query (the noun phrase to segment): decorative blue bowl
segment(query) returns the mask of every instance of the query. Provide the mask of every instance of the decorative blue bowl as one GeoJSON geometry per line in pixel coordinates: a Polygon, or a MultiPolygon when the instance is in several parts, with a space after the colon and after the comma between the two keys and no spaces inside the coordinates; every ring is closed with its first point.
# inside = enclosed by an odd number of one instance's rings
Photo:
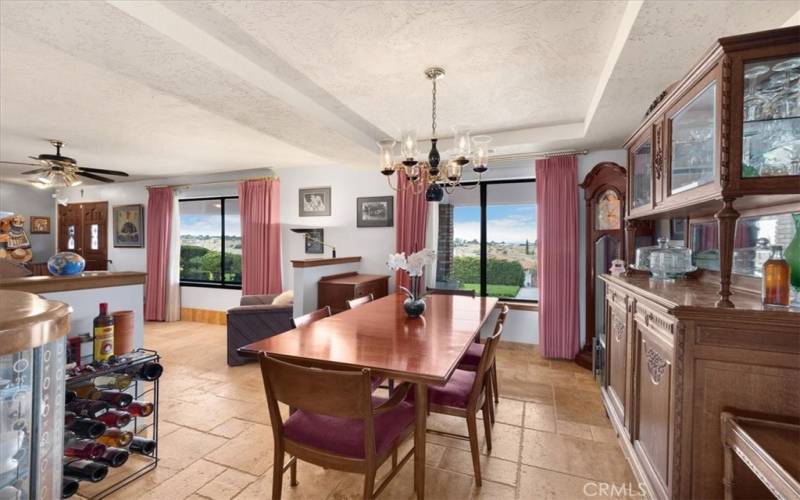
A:
{"type": "Polygon", "coordinates": [[[67,276],[79,274],[85,269],[85,261],[83,257],[73,252],[60,252],[49,258],[47,264],[49,272],[54,275],[59,276],[67,276]]]}

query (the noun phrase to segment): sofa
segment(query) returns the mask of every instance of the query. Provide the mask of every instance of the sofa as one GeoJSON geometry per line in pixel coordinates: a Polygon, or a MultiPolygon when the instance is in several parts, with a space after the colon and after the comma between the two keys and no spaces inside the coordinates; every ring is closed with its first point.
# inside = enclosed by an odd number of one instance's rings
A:
{"type": "Polygon", "coordinates": [[[227,365],[236,366],[255,360],[255,358],[242,356],[237,353],[237,349],[246,345],[281,333],[292,329],[293,302],[291,292],[285,292],[281,294],[255,295],[244,295],[240,301],[240,306],[232,308],[227,311],[227,365]]]}

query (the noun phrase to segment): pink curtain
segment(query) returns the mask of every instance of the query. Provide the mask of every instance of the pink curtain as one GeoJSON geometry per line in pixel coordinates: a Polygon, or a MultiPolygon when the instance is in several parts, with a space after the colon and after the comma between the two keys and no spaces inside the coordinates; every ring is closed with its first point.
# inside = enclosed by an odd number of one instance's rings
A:
{"type": "Polygon", "coordinates": [[[144,310],[145,320],[152,321],[165,321],[167,313],[167,291],[169,275],[170,237],[171,239],[174,191],[168,187],[148,188],[149,195],[146,216],[146,234],[147,278],[145,290],[146,301],[144,310]]]}
{"type": "MultiPolygon", "coordinates": [[[[404,190],[410,183],[403,175],[399,175],[396,208],[396,252],[403,252],[407,255],[422,250],[425,246],[426,231],[428,210],[428,203],[425,196],[425,188],[419,193],[415,193],[413,188],[404,190]]],[[[396,274],[396,286],[410,287],[410,280],[408,274],[399,270],[396,274]]]]}
{"type": "Polygon", "coordinates": [[[578,299],[579,273],[577,161],[575,155],[536,161],[537,229],[540,351],[544,357],[573,359],[579,350],[579,306],[578,299]]]}
{"type": "Polygon", "coordinates": [[[241,182],[238,187],[242,237],[242,295],[256,295],[282,292],[280,250],[280,184],[278,179],[260,179],[241,182]]]}

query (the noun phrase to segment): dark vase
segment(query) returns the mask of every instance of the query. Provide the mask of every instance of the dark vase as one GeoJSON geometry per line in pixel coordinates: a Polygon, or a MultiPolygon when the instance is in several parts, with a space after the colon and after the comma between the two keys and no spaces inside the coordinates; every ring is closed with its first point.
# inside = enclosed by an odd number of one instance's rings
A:
{"type": "Polygon", "coordinates": [[[423,298],[419,298],[413,299],[408,297],[404,302],[404,308],[407,315],[411,318],[416,318],[420,316],[425,312],[426,304],[423,298]]]}

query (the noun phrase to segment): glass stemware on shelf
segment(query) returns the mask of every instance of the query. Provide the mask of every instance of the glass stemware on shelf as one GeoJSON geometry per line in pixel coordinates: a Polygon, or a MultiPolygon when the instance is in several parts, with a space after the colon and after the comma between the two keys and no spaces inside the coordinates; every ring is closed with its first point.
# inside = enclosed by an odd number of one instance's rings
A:
{"type": "Polygon", "coordinates": [[[800,175],[800,56],[746,64],[744,72],[745,84],[745,94],[743,104],[744,119],[742,153],[742,177],[753,177],[800,175]]]}

